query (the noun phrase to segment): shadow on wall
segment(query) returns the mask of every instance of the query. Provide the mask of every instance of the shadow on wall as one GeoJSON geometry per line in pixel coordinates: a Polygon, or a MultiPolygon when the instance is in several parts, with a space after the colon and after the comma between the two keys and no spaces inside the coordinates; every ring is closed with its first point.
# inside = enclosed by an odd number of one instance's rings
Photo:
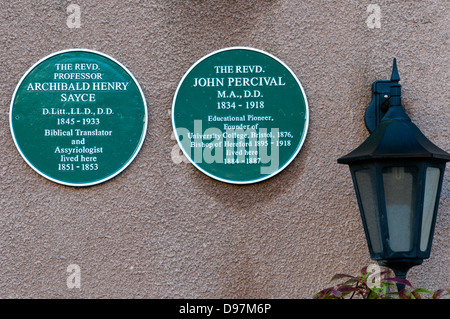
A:
{"type": "Polygon", "coordinates": [[[177,0],[166,2],[165,9],[165,19],[166,25],[171,33],[173,47],[178,49],[190,50],[194,47],[204,47],[205,53],[227,46],[241,45],[251,39],[252,31],[255,27],[258,17],[262,14],[267,17],[273,16],[269,14],[276,7],[276,1],[223,1],[217,0],[213,1],[191,0],[187,1],[177,0]],[[236,39],[240,42],[236,44],[236,39]]]}

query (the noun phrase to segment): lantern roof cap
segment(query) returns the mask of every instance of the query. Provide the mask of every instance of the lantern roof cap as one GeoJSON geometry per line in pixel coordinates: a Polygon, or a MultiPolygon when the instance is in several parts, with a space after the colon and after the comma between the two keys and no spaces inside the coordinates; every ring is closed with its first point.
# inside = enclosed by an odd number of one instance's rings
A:
{"type": "Polygon", "coordinates": [[[446,162],[450,160],[450,154],[439,148],[429,140],[409,118],[405,119],[401,113],[405,114],[402,108],[395,107],[390,109],[381,122],[367,139],[357,148],[348,154],[338,159],[338,163],[347,164],[358,161],[373,159],[395,159],[418,158],[432,158],[446,162]]]}

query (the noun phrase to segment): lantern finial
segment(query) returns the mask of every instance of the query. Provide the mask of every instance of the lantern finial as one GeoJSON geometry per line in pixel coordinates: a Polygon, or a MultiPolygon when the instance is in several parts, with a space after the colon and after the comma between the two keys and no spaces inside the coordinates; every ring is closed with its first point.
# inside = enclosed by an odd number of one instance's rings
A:
{"type": "Polygon", "coordinates": [[[396,58],[394,58],[393,63],[393,67],[390,81],[395,82],[401,81],[400,80],[400,79],[397,66],[396,58]]]}

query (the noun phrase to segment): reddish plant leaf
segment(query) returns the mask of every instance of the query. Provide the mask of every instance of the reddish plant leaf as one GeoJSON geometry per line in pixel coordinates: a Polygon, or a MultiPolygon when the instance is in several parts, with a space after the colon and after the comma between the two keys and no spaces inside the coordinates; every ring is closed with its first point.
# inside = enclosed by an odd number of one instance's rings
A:
{"type": "Polygon", "coordinates": [[[386,278],[382,280],[384,281],[393,282],[403,284],[407,286],[412,287],[411,283],[406,279],[402,278],[386,278]]]}
{"type": "Polygon", "coordinates": [[[332,294],[337,297],[339,297],[343,294],[341,292],[333,288],[331,291],[332,294]]]}
{"type": "Polygon", "coordinates": [[[360,271],[362,275],[366,275],[368,272],[367,273],[368,266],[364,266],[366,267],[363,267],[360,271]]]}
{"type": "Polygon", "coordinates": [[[434,292],[431,298],[432,299],[439,299],[446,295],[450,294],[450,290],[442,289],[438,289],[438,290],[434,292]]]}
{"type": "Polygon", "coordinates": [[[326,288],[317,293],[314,297],[318,299],[322,299],[334,288],[330,287],[328,288],[326,288]]]}
{"type": "Polygon", "coordinates": [[[420,288],[413,289],[411,283],[407,280],[403,278],[395,278],[391,269],[384,267],[385,270],[379,273],[383,276],[381,279],[380,286],[370,288],[368,281],[370,278],[370,273],[367,272],[368,266],[361,268],[361,273],[357,276],[353,276],[345,274],[337,274],[332,277],[331,281],[342,279],[347,279],[342,283],[336,285],[336,286],[324,289],[312,297],[315,299],[344,299],[349,297],[351,300],[355,295],[365,299],[392,299],[396,296],[400,299],[421,299],[425,298],[438,299],[450,294],[450,289],[440,289],[432,293],[426,289],[420,288]],[[399,291],[389,292],[387,288],[396,284],[402,284],[408,287],[399,291]],[[427,296],[423,295],[420,294],[427,294],[427,296]]]}
{"type": "Polygon", "coordinates": [[[341,293],[348,292],[354,292],[354,291],[356,292],[361,290],[361,288],[353,287],[354,286],[350,286],[344,285],[346,286],[342,286],[338,287],[338,291],[343,292],[341,293]]]}

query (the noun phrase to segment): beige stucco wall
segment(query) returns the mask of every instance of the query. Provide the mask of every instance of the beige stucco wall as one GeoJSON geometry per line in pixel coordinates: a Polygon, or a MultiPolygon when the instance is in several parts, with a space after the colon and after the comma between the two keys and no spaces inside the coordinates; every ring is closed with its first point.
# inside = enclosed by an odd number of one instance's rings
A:
{"type": "MultiPolygon", "coordinates": [[[[411,118],[430,139],[446,151],[450,151],[449,70],[449,2],[437,0],[413,1],[356,0],[338,1],[319,0],[311,1],[187,1],[71,1],[81,7],[81,28],[70,28],[66,25],[68,1],[2,1],[0,8],[0,106],[0,182],[0,298],[308,298],[327,285],[331,276],[336,272],[355,273],[363,266],[371,264],[348,168],[336,163],[336,159],[354,149],[368,136],[362,116],[370,100],[370,86],[374,80],[389,79],[393,56],[397,57],[403,90],[404,107],[411,118]],[[232,46],[249,46],[269,52],[284,61],[300,79],[308,97],[310,110],[309,132],[301,152],[283,172],[261,183],[244,186],[230,185],[213,180],[188,163],[175,163],[171,157],[175,146],[169,112],[177,84],[188,68],[201,57],[215,50],[232,46]],[[138,156],[126,170],[110,181],[88,188],[66,187],[47,180],[36,173],[24,162],[14,145],[9,128],[9,105],[15,86],[30,66],[50,53],[69,48],[85,48],[101,51],[120,61],[132,72],[142,87],[149,107],[149,127],[145,142],[138,156]],[[69,289],[66,284],[68,264],[78,264],[81,269],[81,289],[69,289]],[[377,3],[381,9],[381,28],[370,29],[366,23],[369,3],[377,3]]],[[[410,271],[409,278],[415,285],[431,289],[449,287],[450,170],[446,170],[431,258],[410,271]]]]}

